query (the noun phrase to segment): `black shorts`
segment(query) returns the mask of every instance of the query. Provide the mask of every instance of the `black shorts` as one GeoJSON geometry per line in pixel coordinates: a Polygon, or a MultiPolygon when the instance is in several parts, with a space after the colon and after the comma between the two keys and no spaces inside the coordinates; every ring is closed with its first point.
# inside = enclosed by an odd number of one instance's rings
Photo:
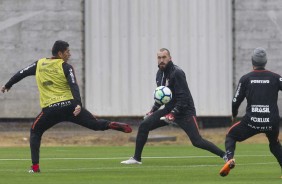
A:
{"type": "Polygon", "coordinates": [[[47,107],[42,109],[42,112],[38,115],[36,119],[32,125],[31,130],[35,132],[42,133],[56,124],[62,122],[72,122],[90,129],[95,130],[106,130],[108,129],[108,125],[111,121],[101,119],[97,119],[89,111],[82,107],[80,113],[76,116],[72,115],[74,110],[77,105],[71,100],[67,100],[69,101],[65,101],[53,104],[47,107]]]}
{"type": "Polygon", "coordinates": [[[231,137],[237,141],[241,142],[253,136],[261,133],[265,133],[270,142],[273,141],[277,141],[279,134],[279,127],[276,127],[272,126],[269,128],[262,130],[259,128],[256,129],[254,126],[252,126],[245,122],[241,121],[240,121],[236,123],[228,130],[227,136],[231,137]]]}

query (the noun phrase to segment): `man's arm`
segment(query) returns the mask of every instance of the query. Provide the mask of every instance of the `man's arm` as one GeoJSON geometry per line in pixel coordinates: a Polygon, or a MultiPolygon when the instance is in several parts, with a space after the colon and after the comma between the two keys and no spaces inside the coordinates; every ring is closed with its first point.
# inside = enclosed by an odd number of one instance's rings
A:
{"type": "Polygon", "coordinates": [[[174,78],[174,82],[175,94],[173,94],[176,99],[176,103],[174,108],[173,108],[172,112],[175,115],[181,112],[184,108],[188,106],[187,101],[192,100],[192,96],[191,96],[186,79],[185,73],[181,70],[177,70],[175,73],[174,78]],[[188,92],[187,90],[188,88],[188,92]],[[189,99],[190,97],[191,99],[189,99]]]}
{"type": "Polygon", "coordinates": [[[5,91],[9,91],[10,88],[15,84],[24,78],[28,76],[35,75],[36,71],[37,63],[37,61],[19,71],[3,86],[2,86],[1,90],[4,94],[5,91]]]}
{"type": "Polygon", "coordinates": [[[234,119],[236,117],[238,113],[238,109],[240,105],[246,96],[245,91],[245,86],[244,79],[243,76],[240,80],[235,93],[234,97],[232,101],[232,115],[234,119]]]}
{"type": "Polygon", "coordinates": [[[193,101],[188,86],[186,79],[185,73],[181,70],[177,70],[174,74],[173,81],[175,90],[173,95],[176,100],[176,103],[174,107],[171,111],[171,112],[166,115],[165,116],[160,118],[160,120],[163,120],[169,124],[173,123],[175,119],[175,115],[179,114],[184,109],[188,106],[187,101],[193,101]]]}
{"type": "Polygon", "coordinates": [[[281,90],[282,92],[282,77],[280,75],[279,77],[279,90],[281,90]]]}
{"type": "Polygon", "coordinates": [[[78,105],[82,106],[81,98],[78,84],[77,83],[73,67],[70,65],[66,63],[63,63],[63,69],[67,80],[71,90],[73,96],[75,101],[77,104],[78,105]]]}

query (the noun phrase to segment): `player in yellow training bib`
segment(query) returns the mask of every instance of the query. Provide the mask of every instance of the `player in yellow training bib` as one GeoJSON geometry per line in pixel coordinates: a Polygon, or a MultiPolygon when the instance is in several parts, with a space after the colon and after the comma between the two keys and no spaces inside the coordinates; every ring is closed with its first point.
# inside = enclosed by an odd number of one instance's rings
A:
{"type": "Polygon", "coordinates": [[[73,67],[69,64],[67,62],[71,55],[70,52],[68,43],[64,41],[58,40],[53,44],[52,53],[53,57],[49,58],[42,58],[16,73],[1,89],[2,93],[9,91],[12,86],[27,76],[35,75],[38,88],[40,95],[40,105],[42,109],[32,125],[30,133],[30,144],[32,163],[31,169],[28,171],[31,173],[35,173],[40,172],[39,165],[39,154],[41,139],[42,136],[45,131],[58,123],[64,121],[72,122],[96,131],[99,130],[103,131],[108,129],[112,129],[128,133],[132,131],[131,127],[128,124],[99,119],[93,116],[89,111],[82,107],[82,104],[80,94],[73,67]]]}

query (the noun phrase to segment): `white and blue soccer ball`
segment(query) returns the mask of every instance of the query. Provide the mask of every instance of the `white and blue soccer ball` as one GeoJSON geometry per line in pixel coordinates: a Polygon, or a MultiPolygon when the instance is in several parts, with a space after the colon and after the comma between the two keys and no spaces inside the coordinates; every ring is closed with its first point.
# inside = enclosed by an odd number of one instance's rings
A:
{"type": "Polygon", "coordinates": [[[172,93],[170,89],[168,87],[164,86],[160,86],[156,88],[154,92],[154,100],[159,104],[163,105],[168,103],[172,98],[172,93]]]}

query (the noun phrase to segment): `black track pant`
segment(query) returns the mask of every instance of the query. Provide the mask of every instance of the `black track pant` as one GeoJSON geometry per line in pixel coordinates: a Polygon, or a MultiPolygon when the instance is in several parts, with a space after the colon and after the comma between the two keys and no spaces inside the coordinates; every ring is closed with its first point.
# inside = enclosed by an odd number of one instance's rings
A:
{"type": "MultiPolygon", "coordinates": [[[[221,157],[223,157],[225,153],[225,152],[212,143],[202,138],[199,132],[197,123],[196,118],[195,116],[187,116],[189,117],[177,118],[175,121],[186,133],[194,146],[211,152],[221,157]]],[[[141,161],[141,156],[143,149],[143,148],[147,141],[149,132],[150,131],[160,127],[168,125],[167,123],[162,120],[160,120],[160,118],[168,113],[166,110],[158,110],[144,120],[143,121],[139,127],[136,140],[136,144],[134,158],[139,161],[141,161]]]]}
{"type": "Polygon", "coordinates": [[[281,167],[282,167],[282,148],[280,143],[278,139],[279,133],[279,127],[275,128],[274,128],[270,131],[266,131],[264,132],[253,129],[242,122],[237,122],[239,123],[234,124],[229,130],[226,136],[225,145],[227,155],[228,159],[229,159],[233,158],[235,153],[236,143],[238,141],[240,142],[245,140],[257,134],[261,133],[265,133],[265,134],[269,141],[269,146],[271,153],[275,156],[281,167]]]}
{"type": "Polygon", "coordinates": [[[105,130],[109,129],[108,126],[110,122],[111,121],[99,119],[101,120],[99,120],[94,117],[90,112],[83,108],[82,107],[80,114],[77,116],[73,116],[73,112],[75,108],[71,101],[66,101],[63,105],[62,107],[61,105],[54,107],[50,107],[44,108],[40,114],[38,115],[36,119],[32,125],[30,132],[30,143],[31,155],[32,163],[34,164],[38,164],[39,162],[39,154],[41,139],[42,136],[45,131],[58,123],[63,121],[72,122],[82,126],[96,131],[97,130],[105,130]]]}

